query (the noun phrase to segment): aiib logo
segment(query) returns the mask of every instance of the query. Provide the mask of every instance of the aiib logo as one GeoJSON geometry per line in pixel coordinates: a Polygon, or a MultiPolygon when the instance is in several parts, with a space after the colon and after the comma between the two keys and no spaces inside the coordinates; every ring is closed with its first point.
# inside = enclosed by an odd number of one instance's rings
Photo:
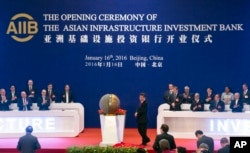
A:
{"type": "Polygon", "coordinates": [[[32,39],[34,35],[38,32],[38,24],[34,19],[33,17],[28,14],[24,13],[20,13],[15,15],[11,18],[10,24],[9,22],[8,28],[6,34],[11,35],[12,38],[18,42],[26,42],[32,39]]]}

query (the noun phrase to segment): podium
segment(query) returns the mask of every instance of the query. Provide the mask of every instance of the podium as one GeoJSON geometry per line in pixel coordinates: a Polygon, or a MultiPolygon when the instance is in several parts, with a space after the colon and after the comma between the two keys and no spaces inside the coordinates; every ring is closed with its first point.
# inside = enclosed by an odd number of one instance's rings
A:
{"type": "Polygon", "coordinates": [[[100,115],[101,128],[102,136],[102,141],[100,144],[100,146],[111,146],[118,143],[123,142],[124,133],[125,123],[125,115],[111,115],[113,116],[105,115],[100,115]]]}

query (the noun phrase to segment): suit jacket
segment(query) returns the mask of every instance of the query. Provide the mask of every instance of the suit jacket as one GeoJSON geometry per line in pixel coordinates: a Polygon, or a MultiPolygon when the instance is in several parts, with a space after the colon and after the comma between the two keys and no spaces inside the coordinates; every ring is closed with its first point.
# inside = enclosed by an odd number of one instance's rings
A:
{"type": "Polygon", "coordinates": [[[204,103],[200,100],[199,100],[198,104],[194,99],[190,107],[191,112],[192,111],[204,111],[204,103]],[[196,107],[195,109],[193,108],[196,107]]]}
{"type": "Polygon", "coordinates": [[[35,103],[36,97],[37,92],[35,87],[33,85],[31,90],[30,90],[28,85],[25,89],[25,91],[27,95],[27,98],[28,96],[34,104],[34,101],[35,103]],[[33,97],[29,97],[30,95],[33,95],[33,97]]]}
{"type": "Polygon", "coordinates": [[[37,138],[37,137],[34,136],[30,134],[27,134],[25,135],[20,138],[19,139],[17,146],[17,149],[22,153],[35,153],[36,150],[41,148],[40,144],[37,138]]]}
{"type": "Polygon", "coordinates": [[[168,103],[169,103],[170,95],[171,97],[172,93],[170,90],[166,90],[168,91],[165,91],[164,96],[165,97],[163,97],[165,102],[168,103]]]}
{"type": "Polygon", "coordinates": [[[224,147],[219,149],[218,152],[219,153],[230,153],[230,145],[229,144],[225,146],[224,147]]]}
{"type": "Polygon", "coordinates": [[[242,112],[243,107],[243,103],[242,100],[239,99],[237,103],[237,106],[239,107],[234,108],[235,103],[236,105],[236,100],[233,100],[230,104],[230,109],[232,109],[232,112],[242,112]]]}
{"type": "MultiPolygon", "coordinates": [[[[19,111],[23,111],[24,109],[23,102],[23,98],[19,98],[17,104],[19,108],[19,111]]],[[[26,97],[26,101],[28,102],[27,106],[27,110],[31,110],[30,106],[31,107],[32,106],[32,102],[30,98],[26,97]]]]}
{"type": "Polygon", "coordinates": [[[141,103],[139,107],[138,106],[136,113],[137,111],[137,115],[136,119],[137,123],[140,123],[138,124],[143,123],[147,123],[148,120],[147,115],[147,102],[145,101],[142,103],[141,103]]]}
{"type": "Polygon", "coordinates": [[[10,111],[9,106],[11,103],[11,102],[7,100],[4,102],[0,101],[0,111],[9,111],[9,109],[10,111]]]}
{"type": "Polygon", "coordinates": [[[187,103],[191,104],[193,100],[193,94],[192,93],[188,93],[188,94],[183,93],[183,96],[182,103],[187,103]],[[187,95],[186,99],[185,96],[185,95],[187,95]]]}
{"type": "Polygon", "coordinates": [[[47,90],[47,98],[48,96],[51,100],[52,101],[56,101],[56,93],[52,88],[51,93],[50,95],[48,90],[47,88],[46,92],[47,90]]]}
{"type": "Polygon", "coordinates": [[[16,97],[16,99],[14,100],[11,99],[14,97],[12,97],[12,93],[10,93],[12,92],[8,93],[7,97],[10,102],[13,103],[17,103],[18,99],[19,95],[18,97],[17,91],[16,93],[15,91],[13,96],[16,97]]]}
{"type": "MultiPolygon", "coordinates": [[[[61,102],[67,103],[66,102],[66,92],[64,92],[61,96],[61,102]]],[[[71,91],[69,91],[69,97],[68,95],[69,99],[69,103],[73,102],[74,100],[73,99],[73,95],[71,91]]]]}
{"type": "Polygon", "coordinates": [[[43,105],[42,106],[43,100],[42,96],[41,98],[40,96],[37,101],[37,104],[39,108],[39,110],[49,110],[50,102],[50,98],[49,97],[45,97],[45,99],[47,102],[43,105]]]}
{"type": "Polygon", "coordinates": [[[161,151],[159,143],[160,140],[165,139],[169,141],[170,150],[175,149],[176,147],[175,141],[173,136],[167,133],[164,133],[157,135],[154,142],[153,147],[153,148],[157,153],[161,153],[161,151]]]}
{"type": "Polygon", "coordinates": [[[243,91],[241,96],[243,103],[245,103],[250,104],[250,92],[248,89],[246,93],[243,92],[245,91],[243,91]]]}
{"type": "Polygon", "coordinates": [[[212,101],[209,108],[211,112],[213,109],[217,109],[219,112],[223,112],[225,110],[225,106],[224,102],[220,100],[216,106],[216,102],[214,101],[212,101]]]}
{"type": "Polygon", "coordinates": [[[208,149],[209,153],[214,153],[214,142],[213,138],[203,135],[197,142],[197,149],[201,143],[204,143],[208,145],[209,149],[209,151],[208,149]]]}
{"type": "Polygon", "coordinates": [[[207,92],[204,99],[204,104],[211,104],[211,102],[212,102],[214,98],[214,94],[213,93],[210,95],[209,96],[207,92]],[[207,98],[211,98],[211,100],[207,101],[206,100],[207,98]]]}
{"type": "Polygon", "coordinates": [[[182,94],[177,93],[179,94],[175,95],[175,94],[170,95],[169,103],[168,103],[170,106],[170,110],[179,111],[181,111],[181,106],[183,99],[183,98],[182,94]],[[175,107],[174,107],[170,104],[175,103],[175,107]]]}

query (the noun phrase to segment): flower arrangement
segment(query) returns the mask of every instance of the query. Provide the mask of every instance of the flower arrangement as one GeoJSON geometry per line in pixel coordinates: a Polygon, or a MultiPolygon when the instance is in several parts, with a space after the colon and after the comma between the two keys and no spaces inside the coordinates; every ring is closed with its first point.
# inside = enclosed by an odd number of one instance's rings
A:
{"type": "Polygon", "coordinates": [[[94,146],[87,146],[83,147],[71,147],[67,148],[67,153],[135,153],[137,149],[136,147],[123,147],[115,148],[111,146],[106,147],[94,146]]]}
{"type": "Polygon", "coordinates": [[[118,143],[114,145],[113,144],[113,148],[142,148],[146,150],[147,151],[145,147],[146,146],[140,145],[139,145],[128,143],[120,142],[122,143],[118,143]]]}
{"type": "MultiPolygon", "coordinates": [[[[126,110],[122,109],[119,108],[114,114],[115,115],[125,115],[126,114],[126,110]]],[[[98,109],[99,114],[102,115],[107,115],[103,112],[104,111],[100,109],[99,111],[98,109]]]]}

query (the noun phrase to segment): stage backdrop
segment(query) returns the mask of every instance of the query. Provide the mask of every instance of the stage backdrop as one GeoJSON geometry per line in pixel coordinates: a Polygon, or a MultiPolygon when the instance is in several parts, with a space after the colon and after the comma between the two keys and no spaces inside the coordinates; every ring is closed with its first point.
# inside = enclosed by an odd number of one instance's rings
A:
{"type": "Polygon", "coordinates": [[[203,95],[207,86],[213,87],[215,91],[221,93],[226,85],[230,85],[234,91],[241,91],[241,83],[250,83],[249,70],[250,45],[249,41],[250,33],[250,9],[249,1],[237,0],[156,0],[128,0],[124,1],[110,0],[37,0],[33,1],[27,0],[9,0],[0,2],[0,71],[0,86],[9,90],[10,85],[15,84],[19,92],[24,89],[28,79],[33,79],[39,91],[51,82],[59,95],[62,91],[65,84],[70,84],[76,101],[82,102],[86,110],[85,119],[87,127],[100,127],[99,116],[97,111],[99,107],[99,100],[105,93],[115,93],[120,99],[122,108],[127,110],[126,127],[136,127],[134,113],[138,104],[138,95],[141,91],[146,93],[149,106],[149,127],[156,127],[156,118],[158,106],[163,103],[163,94],[167,87],[168,83],[174,83],[182,90],[185,85],[191,86],[191,92],[199,92],[203,95]]]}

